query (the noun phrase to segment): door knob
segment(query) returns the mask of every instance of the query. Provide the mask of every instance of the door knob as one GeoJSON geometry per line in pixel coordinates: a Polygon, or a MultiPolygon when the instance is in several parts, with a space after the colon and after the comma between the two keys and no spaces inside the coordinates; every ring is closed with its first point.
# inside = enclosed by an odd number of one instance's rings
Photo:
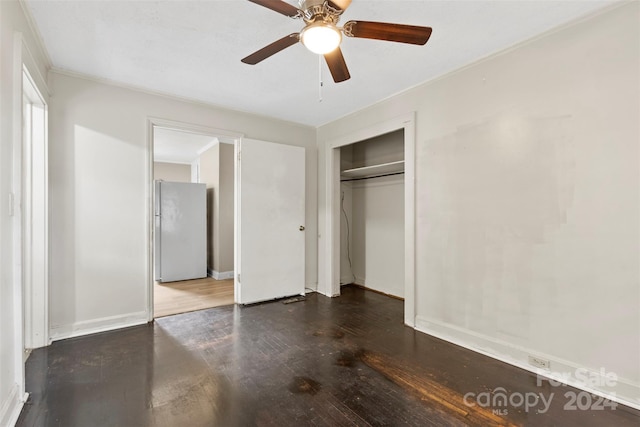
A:
{"type": "Polygon", "coordinates": [[[299,228],[300,231],[304,231],[305,229],[305,227],[301,225],[299,228]]]}

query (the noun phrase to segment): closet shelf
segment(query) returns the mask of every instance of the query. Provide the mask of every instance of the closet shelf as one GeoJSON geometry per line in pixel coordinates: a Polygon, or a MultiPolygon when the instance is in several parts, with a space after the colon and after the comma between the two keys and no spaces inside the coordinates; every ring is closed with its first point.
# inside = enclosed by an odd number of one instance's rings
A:
{"type": "Polygon", "coordinates": [[[344,170],[341,172],[341,176],[347,178],[364,178],[370,176],[395,173],[404,172],[404,160],[386,163],[344,170]]]}

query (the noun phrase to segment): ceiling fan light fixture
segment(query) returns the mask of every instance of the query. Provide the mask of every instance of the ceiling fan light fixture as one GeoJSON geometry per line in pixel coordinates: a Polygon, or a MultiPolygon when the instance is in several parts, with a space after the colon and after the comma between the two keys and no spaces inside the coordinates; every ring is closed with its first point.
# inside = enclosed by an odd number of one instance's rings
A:
{"type": "Polygon", "coordinates": [[[314,53],[319,54],[326,54],[336,49],[340,44],[342,36],[341,35],[340,30],[333,25],[323,22],[308,25],[301,33],[300,38],[305,47],[314,53]]]}

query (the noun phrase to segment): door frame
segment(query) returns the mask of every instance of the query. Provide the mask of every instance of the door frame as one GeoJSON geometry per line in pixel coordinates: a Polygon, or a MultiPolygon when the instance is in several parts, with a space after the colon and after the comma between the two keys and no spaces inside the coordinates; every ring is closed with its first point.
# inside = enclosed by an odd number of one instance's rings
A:
{"type": "Polygon", "coordinates": [[[329,141],[325,147],[325,182],[326,186],[325,199],[326,206],[325,219],[325,228],[327,236],[324,245],[325,263],[325,289],[320,291],[329,296],[340,296],[340,151],[341,147],[399,130],[404,130],[404,150],[405,166],[404,189],[404,277],[405,290],[404,301],[404,324],[415,328],[415,213],[415,111],[401,116],[360,129],[354,132],[337,137],[329,141]]]}
{"type": "MultiPolygon", "coordinates": [[[[147,290],[146,295],[147,317],[148,322],[154,321],[154,252],[155,234],[154,225],[155,221],[154,212],[154,206],[155,202],[154,193],[154,128],[162,128],[189,133],[193,133],[205,135],[218,138],[220,143],[237,144],[244,135],[241,133],[189,123],[155,117],[147,117],[147,182],[146,189],[147,225],[146,229],[147,251],[147,290]]],[[[234,303],[236,295],[234,290],[234,303]]]]}
{"type": "Polygon", "coordinates": [[[48,298],[48,217],[48,172],[42,171],[40,184],[44,203],[38,203],[37,208],[45,227],[37,233],[40,238],[35,246],[25,240],[25,230],[31,226],[26,220],[22,207],[24,198],[31,196],[31,188],[25,190],[25,182],[31,182],[32,177],[25,176],[27,171],[24,165],[25,138],[23,121],[25,112],[24,103],[25,98],[32,98],[43,106],[43,139],[44,169],[48,167],[48,134],[47,107],[49,96],[46,80],[40,72],[37,63],[26,44],[22,33],[16,30],[13,34],[12,58],[11,62],[12,74],[10,115],[12,115],[11,132],[11,162],[9,202],[9,208],[11,239],[11,285],[13,296],[13,346],[9,346],[12,350],[14,358],[14,366],[15,394],[13,398],[18,406],[3,408],[9,412],[0,415],[19,416],[19,410],[27,399],[25,379],[25,364],[28,353],[25,348],[25,342],[32,341],[33,336],[26,337],[28,332],[25,328],[25,317],[37,311],[42,321],[39,325],[41,334],[39,346],[49,345],[48,298]],[[32,265],[33,250],[38,250],[44,257],[37,265],[44,266],[43,279],[37,285],[37,291],[45,297],[39,299],[40,305],[28,306],[32,301],[24,296],[30,291],[26,289],[24,265],[32,265]],[[25,80],[33,91],[25,94],[25,80]]]}
{"type": "Polygon", "coordinates": [[[27,67],[23,65],[22,78],[23,103],[22,108],[23,117],[22,136],[21,189],[22,213],[22,253],[23,259],[22,268],[24,292],[24,345],[27,350],[50,345],[49,324],[48,288],[49,284],[48,239],[48,108],[45,100],[27,67]]]}

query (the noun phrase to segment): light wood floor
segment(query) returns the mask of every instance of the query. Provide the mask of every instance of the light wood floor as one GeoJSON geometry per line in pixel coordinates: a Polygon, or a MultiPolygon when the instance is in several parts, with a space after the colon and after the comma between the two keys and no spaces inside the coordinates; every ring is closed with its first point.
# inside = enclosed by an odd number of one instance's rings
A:
{"type": "Polygon", "coordinates": [[[212,278],[204,278],[191,280],[163,283],[155,282],[154,287],[154,314],[156,318],[203,309],[234,304],[234,283],[233,279],[221,280],[216,280],[212,278]]]}

